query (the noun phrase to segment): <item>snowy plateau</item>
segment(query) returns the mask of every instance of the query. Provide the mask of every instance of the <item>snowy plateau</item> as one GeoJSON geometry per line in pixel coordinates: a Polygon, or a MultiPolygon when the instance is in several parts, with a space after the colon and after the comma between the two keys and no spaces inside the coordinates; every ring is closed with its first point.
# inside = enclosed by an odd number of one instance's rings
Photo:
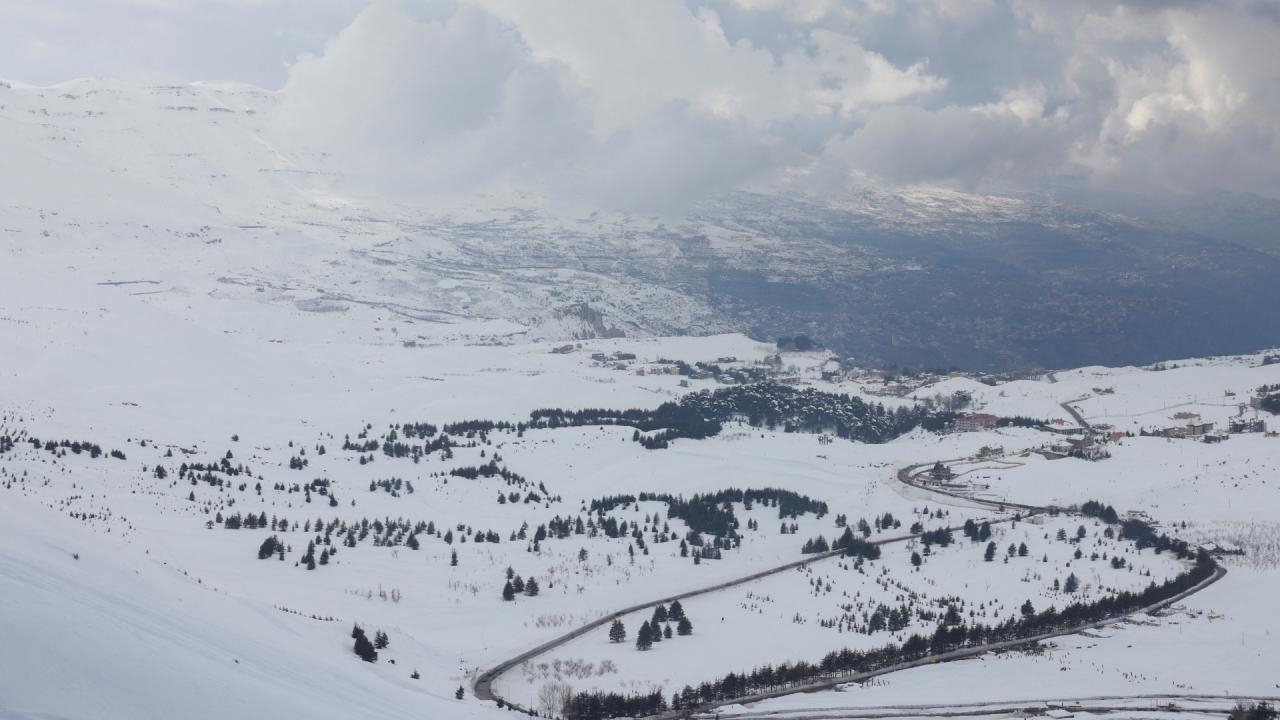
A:
{"type": "MultiPolygon", "coordinates": [[[[1004,376],[876,371],[828,350],[783,350],[742,333],[750,328],[681,285],[607,268],[608,262],[678,268],[682,242],[658,221],[602,217],[552,222],[515,197],[501,214],[463,203],[430,211],[346,196],[324,156],[273,146],[262,127],[272,94],[231,85],[138,88],[87,80],[50,89],[0,84],[5,166],[0,182],[0,718],[475,718],[645,715],[800,720],[876,717],[1221,717],[1238,700],[1280,697],[1280,438],[1280,363],[1274,351],[1004,376]],[[633,232],[671,242],[632,243],[633,232]]],[[[985,218],[1019,212],[1016,202],[923,191],[878,222],[905,225],[934,201],[985,218]]],[[[699,237],[728,257],[760,258],[766,236],[707,223],[699,237]]],[[[797,244],[779,267],[798,268],[816,246],[797,244]]],[[[865,272],[905,270],[878,256],[865,258],[865,272]]]]}

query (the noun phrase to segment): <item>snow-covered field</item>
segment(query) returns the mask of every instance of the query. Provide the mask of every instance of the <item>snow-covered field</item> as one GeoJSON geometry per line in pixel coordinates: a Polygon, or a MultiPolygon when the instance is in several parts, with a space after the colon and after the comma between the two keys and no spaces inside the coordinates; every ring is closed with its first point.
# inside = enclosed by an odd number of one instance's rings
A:
{"type": "MultiPolygon", "coordinates": [[[[683,601],[684,614],[694,623],[694,634],[664,640],[645,652],[635,648],[634,639],[640,625],[652,617],[650,612],[632,613],[621,620],[628,631],[627,642],[611,643],[605,627],[530,661],[502,680],[503,696],[536,708],[536,689],[544,682],[565,682],[576,689],[645,692],[659,686],[666,694],[737,671],[787,660],[818,660],[829,651],[843,648],[868,649],[903,640],[911,633],[930,634],[951,608],[966,619],[991,625],[1017,616],[1024,601],[1038,608],[1096,599],[1116,590],[1139,590],[1151,581],[1175,576],[1182,565],[1169,555],[1134,551],[1131,543],[1104,538],[1097,524],[1090,523],[1083,541],[1076,541],[1079,519],[1037,517],[1027,522],[993,526],[991,540],[1000,548],[992,562],[983,560],[986,544],[959,537],[954,545],[932,548],[916,569],[910,558],[924,549],[918,541],[886,545],[881,559],[857,564],[838,557],[717,593],[683,601]],[[1078,590],[1068,593],[1061,586],[1071,574],[1077,576],[1078,590]],[[1107,558],[1112,555],[1126,559],[1124,570],[1113,569],[1107,558]],[[1028,545],[1027,555],[1019,555],[1019,545],[1028,545]],[[1074,559],[1077,547],[1086,557],[1074,559]]],[[[912,513],[903,522],[921,519],[912,513]]]]}
{"type": "MultiPolygon", "coordinates": [[[[1220,444],[1127,435],[1107,445],[1112,458],[1099,462],[1036,455],[1063,437],[1027,427],[941,435],[918,429],[878,446],[730,421],[718,436],[646,451],[627,425],[455,431],[456,445],[399,458],[363,445],[420,422],[443,426],[474,419],[519,423],[539,408],[653,408],[691,392],[724,387],[718,378],[674,374],[675,361],[754,371],[895,408],[964,390],[984,412],[1075,423],[1061,404],[1119,433],[1203,421],[1255,417],[1245,405],[1255,387],[1280,383],[1280,365],[1261,366],[1261,356],[1179,361],[1176,368],[1087,368],[996,385],[951,376],[899,396],[873,373],[820,380],[835,364],[826,352],[786,353],[738,334],[597,339],[590,315],[546,311],[588,302],[642,331],[660,306],[673,329],[716,330],[695,302],[615,278],[514,267],[478,275],[459,237],[473,218],[403,237],[418,217],[370,218],[366,208],[316,193],[306,211],[279,201],[304,170],[253,137],[272,96],[227,86],[196,86],[148,95],[153,111],[192,118],[188,131],[157,138],[154,128],[115,128],[111,137],[147,132],[146,146],[102,146],[93,125],[119,121],[76,109],[88,93],[141,103],[131,90],[71,85],[54,90],[0,89],[9,129],[31,142],[9,142],[30,174],[0,173],[5,199],[0,225],[0,437],[0,547],[0,718],[498,717],[502,711],[470,693],[477,673],[615,610],[720,583],[800,559],[803,542],[890,513],[902,526],[872,532],[872,540],[1009,514],[898,483],[899,468],[945,460],[983,497],[1035,504],[1099,501],[1147,513],[1166,532],[1245,551],[1224,557],[1228,577],[1161,616],[1050,642],[1041,654],[1007,653],[886,676],[865,688],[772,700],[760,708],[959,702],[1107,693],[1275,691],[1277,624],[1270,609],[1280,587],[1280,439],[1239,434],[1220,444]],[[628,493],[709,494],[728,489],[779,488],[826,504],[829,512],[780,517],[777,506],[730,504],[742,539],[732,547],[680,548],[691,527],[659,500],[622,503],[593,514],[591,501],[628,493]],[[244,129],[235,179],[202,172],[211,117],[244,129]],[[123,164],[66,186],[59,168],[87,151],[123,164]],[[352,625],[389,638],[372,665],[353,655],[352,625]],[[539,590],[503,600],[508,571],[539,590]],[[964,460],[995,446],[1003,451],[980,461],[964,460]],[[467,474],[491,464],[501,475],[467,474]]],[[[535,706],[543,684],[562,681],[582,690],[670,691],[765,662],[816,660],[832,648],[873,646],[930,629],[948,608],[991,622],[1013,616],[1027,600],[1037,608],[1145,585],[1178,572],[1178,562],[1106,537],[1098,523],[1067,516],[992,524],[995,558],[965,538],[926,553],[918,541],[885,545],[882,558],[861,564],[833,558],[687,601],[693,634],[634,649],[640,614],[624,617],[629,640],[610,644],[605,627],[541,655],[498,679],[499,695],[535,706]],[[903,626],[866,632],[879,605],[907,610],[903,626]],[[1074,573],[1081,585],[1074,594],[1053,586],[1074,573]]]]}

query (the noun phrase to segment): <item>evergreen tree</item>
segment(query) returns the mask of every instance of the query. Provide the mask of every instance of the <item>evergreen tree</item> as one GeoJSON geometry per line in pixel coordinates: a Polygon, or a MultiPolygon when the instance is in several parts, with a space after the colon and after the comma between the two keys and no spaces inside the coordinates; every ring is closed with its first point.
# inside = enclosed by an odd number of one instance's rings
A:
{"type": "Polygon", "coordinates": [[[511,582],[507,580],[502,591],[502,596],[504,601],[512,601],[515,599],[516,593],[511,582]]]}
{"type": "Polygon", "coordinates": [[[652,631],[648,622],[646,620],[641,626],[637,634],[636,646],[640,651],[649,650],[652,646],[653,642],[652,637],[652,631]]]}
{"type": "Polygon", "coordinates": [[[988,542],[986,550],[984,554],[984,560],[988,562],[992,562],[996,553],[996,546],[994,542],[988,542]]]}
{"type": "Polygon", "coordinates": [[[1066,580],[1063,587],[1064,591],[1068,593],[1073,593],[1077,591],[1080,583],[1074,573],[1070,573],[1066,580]]]}
{"type": "Polygon", "coordinates": [[[672,602],[672,603],[668,610],[668,617],[673,620],[679,620],[685,617],[684,609],[679,600],[677,600],[672,602]]]}
{"type": "Polygon", "coordinates": [[[456,550],[452,550],[451,557],[450,566],[458,566],[458,556],[456,550]]]}
{"type": "Polygon", "coordinates": [[[376,649],[385,649],[389,644],[389,638],[383,631],[379,630],[375,634],[374,645],[376,649]]]}
{"type": "Polygon", "coordinates": [[[668,617],[667,609],[664,605],[660,604],[655,607],[653,614],[653,623],[663,623],[667,621],[668,617]]]}
{"type": "Polygon", "coordinates": [[[912,566],[919,568],[922,564],[922,558],[918,552],[913,551],[910,559],[912,566]]]}
{"type": "Polygon", "coordinates": [[[530,597],[536,597],[539,593],[539,587],[536,579],[530,578],[525,585],[525,594],[530,597]]]}
{"type": "Polygon", "coordinates": [[[1033,605],[1029,599],[1021,606],[1020,613],[1025,617],[1030,617],[1034,615],[1035,611],[1033,605]]]}
{"type": "Polygon", "coordinates": [[[355,639],[354,646],[354,653],[366,662],[376,662],[378,654],[374,646],[362,631],[355,639]]]}
{"type": "Polygon", "coordinates": [[[682,613],[678,621],[677,628],[677,634],[681,636],[687,636],[692,634],[693,628],[690,620],[682,613]]]}
{"type": "Polygon", "coordinates": [[[664,626],[662,634],[665,639],[670,639],[672,636],[672,631],[671,626],[668,624],[664,626]]]}
{"type": "Polygon", "coordinates": [[[277,536],[273,535],[264,540],[259,549],[258,556],[259,559],[267,559],[276,553],[276,549],[280,542],[277,536]]]}
{"type": "Polygon", "coordinates": [[[619,620],[614,620],[609,631],[609,638],[612,643],[619,643],[625,641],[626,635],[625,625],[619,620]]]}
{"type": "Polygon", "coordinates": [[[461,700],[465,697],[465,690],[463,686],[459,686],[455,692],[456,699],[461,700]]]}

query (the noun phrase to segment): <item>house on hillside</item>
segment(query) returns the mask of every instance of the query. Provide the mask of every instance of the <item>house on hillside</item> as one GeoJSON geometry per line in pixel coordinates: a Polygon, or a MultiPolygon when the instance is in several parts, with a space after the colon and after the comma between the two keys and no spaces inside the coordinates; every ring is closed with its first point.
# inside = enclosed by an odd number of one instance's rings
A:
{"type": "Polygon", "coordinates": [[[1215,423],[1211,422],[1189,422],[1186,426],[1186,436],[1190,438],[1199,438],[1211,433],[1214,427],[1215,423]]]}
{"type": "Polygon", "coordinates": [[[971,432],[995,429],[999,418],[995,415],[984,413],[967,413],[957,418],[954,423],[954,429],[958,432],[971,432]]]}

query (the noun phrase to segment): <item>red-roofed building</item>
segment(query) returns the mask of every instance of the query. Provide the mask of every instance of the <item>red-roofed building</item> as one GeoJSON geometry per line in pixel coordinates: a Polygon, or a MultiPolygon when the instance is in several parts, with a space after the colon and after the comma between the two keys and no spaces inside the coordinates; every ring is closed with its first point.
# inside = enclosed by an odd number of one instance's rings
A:
{"type": "Polygon", "coordinates": [[[957,432],[965,432],[980,431],[994,429],[997,425],[998,417],[992,414],[980,413],[971,413],[960,416],[956,419],[954,427],[957,432]]]}

